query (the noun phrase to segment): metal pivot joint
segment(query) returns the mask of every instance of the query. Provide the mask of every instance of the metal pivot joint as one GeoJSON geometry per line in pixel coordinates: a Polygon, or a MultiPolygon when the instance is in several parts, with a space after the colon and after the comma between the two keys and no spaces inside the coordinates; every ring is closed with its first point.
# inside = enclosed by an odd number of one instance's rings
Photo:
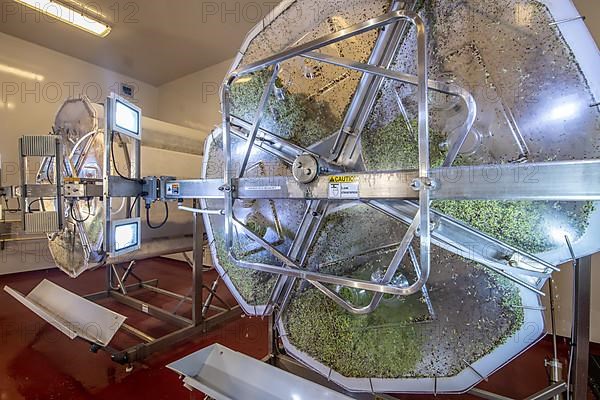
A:
{"type": "Polygon", "coordinates": [[[292,166],[292,172],[294,177],[299,183],[303,184],[307,184],[313,182],[317,177],[319,173],[319,165],[317,159],[313,156],[309,154],[304,154],[297,157],[292,166]]]}

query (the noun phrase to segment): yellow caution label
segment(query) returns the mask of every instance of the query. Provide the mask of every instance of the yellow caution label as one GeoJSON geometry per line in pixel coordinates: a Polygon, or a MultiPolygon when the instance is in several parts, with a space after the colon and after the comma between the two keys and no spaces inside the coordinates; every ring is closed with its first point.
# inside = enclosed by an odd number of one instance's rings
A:
{"type": "Polygon", "coordinates": [[[329,182],[332,183],[354,183],[358,181],[358,177],[356,176],[331,176],[329,182]]]}

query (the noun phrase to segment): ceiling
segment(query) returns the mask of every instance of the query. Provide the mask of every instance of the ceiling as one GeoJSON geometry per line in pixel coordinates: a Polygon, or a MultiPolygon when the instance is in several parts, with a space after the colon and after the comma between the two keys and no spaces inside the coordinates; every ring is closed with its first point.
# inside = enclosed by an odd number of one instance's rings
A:
{"type": "Polygon", "coordinates": [[[0,0],[0,31],[126,75],[153,85],[158,86],[233,57],[248,31],[273,9],[278,0],[259,1],[249,0],[225,0],[211,1],[189,0],[148,0],[142,1],[120,0],[84,0],[83,4],[94,5],[94,9],[102,13],[106,22],[114,28],[106,38],[100,38],[63,23],[53,21],[48,17],[37,15],[12,0],[0,0]]]}

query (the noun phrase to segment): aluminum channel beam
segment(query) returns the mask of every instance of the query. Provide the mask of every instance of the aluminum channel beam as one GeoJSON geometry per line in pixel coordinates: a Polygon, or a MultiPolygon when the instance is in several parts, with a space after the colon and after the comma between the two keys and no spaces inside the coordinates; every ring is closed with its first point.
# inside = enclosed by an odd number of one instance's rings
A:
{"type": "MultiPolygon", "coordinates": [[[[576,161],[521,164],[488,165],[464,167],[453,167],[432,169],[430,175],[434,185],[431,191],[431,200],[517,200],[540,201],[552,200],[563,201],[600,201],[600,160],[576,161]]],[[[293,177],[274,177],[233,179],[232,199],[292,199],[323,200],[330,199],[329,187],[332,176],[320,176],[312,183],[307,185],[299,183],[293,177]]],[[[414,185],[419,176],[418,171],[396,171],[398,172],[350,173],[342,174],[335,177],[349,179],[358,184],[359,192],[352,200],[415,200],[419,197],[414,185]]],[[[168,199],[211,198],[224,198],[223,182],[219,179],[200,180],[172,181],[167,185],[179,184],[181,192],[177,195],[167,195],[168,199]]]]}

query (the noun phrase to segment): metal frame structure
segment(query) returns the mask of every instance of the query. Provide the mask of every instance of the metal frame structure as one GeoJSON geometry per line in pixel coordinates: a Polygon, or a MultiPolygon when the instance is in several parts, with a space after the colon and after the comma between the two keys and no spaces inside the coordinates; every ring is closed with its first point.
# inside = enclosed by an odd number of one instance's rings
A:
{"type": "MultiPolygon", "coordinates": [[[[123,364],[129,364],[142,360],[151,354],[164,349],[190,337],[203,333],[228,320],[240,315],[239,306],[231,307],[218,296],[215,291],[218,284],[218,278],[209,286],[204,283],[203,276],[205,271],[203,266],[204,226],[201,219],[194,217],[193,260],[187,260],[192,270],[192,287],[189,295],[178,294],[158,287],[158,280],[143,281],[134,272],[135,261],[129,262],[122,275],[118,273],[116,264],[125,261],[119,256],[110,257],[106,269],[106,291],[86,296],[87,300],[97,301],[106,298],[110,298],[124,305],[178,327],[179,329],[158,339],[127,324],[122,324],[122,329],[142,340],[142,343],[124,350],[118,350],[108,347],[102,348],[110,353],[114,361],[123,364]],[[179,305],[175,311],[171,312],[141,301],[131,295],[136,289],[143,289],[179,300],[179,305]],[[192,316],[190,320],[176,313],[183,302],[192,302],[192,316]],[[127,286],[128,277],[133,277],[138,281],[135,285],[127,286]],[[224,307],[211,304],[215,298],[221,302],[224,307]],[[205,299],[202,293],[205,289],[210,293],[205,299]],[[209,309],[217,312],[211,316],[207,315],[209,309]]],[[[103,182],[104,224],[104,238],[103,243],[105,255],[111,253],[112,213],[111,209],[113,197],[125,198],[127,211],[132,208],[131,199],[136,196],[142,197],[144,193],[144,182],[141,178],[141,137],[128,137],[124,139],[121,135],[109,128],[115,125],[113,120],[114,116],[115,95],[111,95],[105,105],[105,114],[106,128],[104,132],[104,178],[103,182]],[[113,148],[115,134],[124,148],[128,168],[129,176],[113,176],[111,172],[115,162],[113,148]],[[133,148],[133,157],[129,157],[126,140],[131,140],[133,148]]],[[[132,217],[141,218],[141,200],[133,208],[132,217]]]]}
{"type": "MultiPolygon", "coordinates": [[[[425,284],[429,269],[429,252],[423,250],[420,258],[421,278],[408,289],[392,286],[387,279],[377,283],[312,272],[302,269],[301,255],[293,256],[283,254],[252,232],[234,216],[233,205],[235,200],[274,199],[301,199],[309,202],[307,209],[321,209],[307,214],[291,247],[309,248],[316,231],[312,219],[327,209],[322,203],[333,201],[362,202],[411,226],[403,242],[410,242],[418,229],[422,250],[430,247],[431,235],[435,235],[454,251],[466,248],[469,239],[474,238],[498,250],[495,257],[471,250],[471,257],[536,293],[543,294],[541,287],[550,273],[559,269],[547,262],[466,227],[446,216],[433,213],[443,226],[431,234],[431,212],[429,205],[432,200],[556,200],[568,201],[600,200],[600,160],[456,167],[450,166],[470,129],[476,111],[471,96],[462,89],[427,80],[424,25],[419,16],[409,11],[395,11],[380,17],[364,22],[233,71],[225,81],[222,89],[225,172],[224,180],[216,179],[167,181],[164,197],[171,200],[198,199],[225,199],[224,210],[193,209],[197,213],[224,215],[226,244],[229,256],[240,267],[306,280],[322,290],[322,284],[345,285],[381,294],[408,295],[418,292],[425,284]],[[332,173],[316,176],[311,183],[300,183],[294,176],[247,178],[240,173],[234,176],[234,167],[230,148],[232,135],[247,141],[243,165],[247,163],[250,151],[255,145],[291,164],[297,157],[308,154],[316,158],[321,171],[345,171],[343,165],[352,161],[347,157],[341,160],[335,145],[332,150],[333,158],[325,159],[307,149],[291,144],[259,127],[278,64],[294,57],[303,57],[364,72],[363,80],[376,77],[378,88],[384,78],[417,85],[419,95],[419,145],[420,171],[364,172],[339,172],[337,178],[350,180],[360,187],[357,196],[346,199],[332,199],[329,190],[332,173]],[[406,20],[418,28],[420,76],[414,77],[369,64],[361,64],[316,53],[318,49],[374,29],[396,24],[406,20]],[[443,167],[431,169],[429,163],[427,117],[427,94],[429,89],[458,96],[466,103],[469,113],[461,132],[462,139],[455,143],[443,167]],[[273,75],[263,94],[254,123],[244,122],[230,114],[230,88],[237,78],[271,67],[273,75]],[[241,230],[285,265],[277,266],[245,262],[237,258],[232,249],[234,227],[241,230]],[[539,278],[534,286],[503,271],[517,271],[522,274],[539,278]],[[396,200],[398,204],[390,206],[383,200],[396,200]],[[176,185],[177,191],[170,195],[169,189],[176,185]],[[314,227],[308,231],[305,225],[314,227]]],[[[338,135],[346,138],[341,146],[355,148],[361,132],[354,132],[351,136],[343,126],[338,135]]],[[[394,272],[399,260],[407,249],[402,246],[388,270],[394,272]]],[[[361,105],[364,100],[366,89],[356,95],[353,101],[361,105]]],[[[357,106],[353,103],[348,113],[356,114],[357,106]]]]}
{"type": "MultiPolygon", "coordinates": [[[[600,200],[600,160],[452,167],[453,163],[474,121],[476,108],[473,98],[463,89],[428,79],[425,28],[419,16],[411,11],[393,11],[385,15],[363,22],[232,71],[222,86],[224,178],[166,182],[168,199],[224,199],[224,209],[192,209],[195,214],[223,215],[225,219],[225,244],[229,259],[239,267],[278,275],[279,279],[264,315],[277,311],[272,320],[273,327],[288,304],[295,282],[299,279],[307,281],[348,311],[357,314],[369,313],[375,309],[384,294],[406,296],[425,288],[429,272],[429,247],[433,236],[452,251],[464,254],[537,294],[543,295],[542,287],[546,280],[557,267],[541,259],[471,229],[450,218],[430,210],[431,200],[556,200],[565,201],[600,200]],[[313,151],[290,143],[260,127],[266,105],[281,64],[294,57],[309,59],[364,73],[342,126],[337,134],[329,157],[321,157],[313,151]],[[362,202],[407,224],[409,229],[383,280],[378,283],[314,272],[303,268],[307,254],[330,203],[339,201],[362,202]],[[419,138],[419,170],[413,171],[369,172],[356,171],[356,152],[369,111],[384,78],[417,86],[419,138]],[[288,254],[284,254],[255,234],[234,215],[234,201],[258,199],[299,199],[307,201],[307,209],[288,254]],[[458,140],[454,143],[442,168],[431,169],[429,161],[428,89],[460,97],[469,111],[458,140]],[[319,171],[312,180],[304,181],[295,176],[247,178],[244,174],[251,152],[255,147],[274,155],[291,165],[300,157],[311,156],[317,161],[319,171]],[[253,122],[244,121],[231,114],[231,87],[240,77],[269,69],[271,75],[262,95],[253,122]],[[383,31],[367,64],[321,54],[318,49],[383,26],[390,28],[383,31]],[[385,41],[398,37],[406,28],[402,21],[416,26],[418,71],[416,77],[389,69],[396,47],[383,49],[385,41]],[[236,228],[272,254],[283,265],[270,265],[246,262],[238,258],[233,249],[233,238],[236,228]],[[418,278],[408,289],[391,286],[390,281],[417,232],[421,243],[420,261],[413,262],[418,278]],[[368,307],[356,308],[324,285],[333,284],[375,292],[374,300],[368,307]],[[342,199],[331,197],[330,188],[332,173],[335,178],[356,184],[358,194],[342,199]],[[244,157],[236,174],[231,153],[232,134],[246,142],[244,157]],[[493,256],[467,247],[473,238],[495,250],[493,256]],[[508,271],[535,278],[534,284],[519,279],[508,271]],[[431,233],[431,217],[439,219],[439,226],[431,233]],[[177,186],[176,194],[169,194],[169,188],[177,186]],[[384,200],[395,200],[397,204],[391,205],[384,200]]],[[[529,398],[546,400],[568,389],[563,381],[529,398]]],[[[589,312],[584,299],[586,290],[578,290],[577,313],[589,312]]],[[[586,320],[575,315],[579,330],[585,329],[586,320]]]]}
{"type": "Polygon", "coordinates": [[[204,282],[204,273],[210,270],[203,266],[204,227],[201,218],[194,217],[194,237],[193,260],[188,261],[192,271],[192,287],[189,294],[180,294],[158,287],[158,280],[143,281],[134,272],[135,261],[130,261],[124,269],[123,275],[119,275],[116,264],[110,264],[106,266],[106,290],[84,297],[95,302],[103,299],[110,298],[121,304],[158,319],[168,324],[178,326],[177,330],[162,337],[156,338],[145,332],[125,323],[121,326],[122,330],[142,340],[142,343],[123,350],[118,350],[109,346],[102,348],[94,345],[93,350],[104,350],[110,353],[113,360],[118,363],[128,365],[142,360],[152,354],[182,341],[206,332],[229,320],[238,317],[242,313],[238,305],[232,307],[222,300],[216,292],[219,278],[209,285],[204,282]],[[145,290],[179,300],[178,306],[171,312],[144,302],[134,297],[134,293],[140,290],[145,290]],[[177,311],[184,302],[189,302],[192,306],[192,314],[190,319],[177,314],[177,311]],[[127,281],[130,276],[138,281],[128,286],[127,281]],[[215,298],[220,302],[221,306],[212,304],[215,298]],[[202,296],[205,290],[209,293],[207,297],[202,296]],[[213,315],[208,315],[209,310],[215,311],[213,315]]]}
{"type": "MultiPolygon", "coordinates": [[[[265,312],[278,320],[289,301],[295,282],[300,279],[308,282],[351,313],[363,314],[375,311],[384,295],[407,296],[425,289],[430,269],[430,247],[433,238],[455,252],[467,253],[468,239],[474,238],[497,250],[492,256],[470,248],[469,257],[537,294],[543,294],[540,288],[556,267],[533,255],[525,253],[471,229],[443,215],[431,212],[431,200],[558,200],[565,201],[600,200],[600,160],[456,167],[452,165],[475,120],[476,106],[472,96],[462,88],[428,79],[426,34],[424,23],[416,13],[409,11],[392,11],[386,14],[311,41],[231,72],[222,85],[224,174],[223,179],[186,180],[166,179],[161,183],[158,198],[163,201],[224,199],[223,210],[210,210],[205,207],[182,208],[194,213],[195,226],[193,318],[188,320],[165,313],[128,297],[124,279],[133,274],[129,267],[121,278],[114,267],[107,268],[107,290],[98,296],[110,296],[125,304],[183,326],[182,330],[164,338],[155,340],[133,328],[125,328],[149,343],[145,347],[130,349],[113,357],[128,364],[145,353],[159,349],[214,324],[202,318],[202,271],[196,266],[201,265],[200,215],[222,215],[225,219],[225,246],[228,258],[239,267],[279,275],[278,281],[265,312]],[[261,120],[282,63],[296,57],[313,60],[359,72],[363,75],[342,126],[334,136],[328,157],[322,157],[310,150],[290,143],[261,128],[261,120]],[[408,231],[381,281],[373,282],[311,271],[303,268],[307,255],[330,204],[338,202],[361,202],[408,225],[408,231]],[[419,170],[364,172],[356,165],[357,150],[369,112],[385,79],[417,86],[419,170]],[[235,217],[234,201],[257,199],[301,199],[307,202],[306,212],[288,253],[284,254],[253,232],[235,217]],[[468,112],[457,141],[453,143],[442,168],[431,169],[429,151],[428,94],[431,90],[458,97],[464,102],[468,112]],[[245,176],[251,152],[256,146],[292,164],[300,157],[312,156],[319,170],[310,181],[286,176],[251,178],[245,176]],[[252,122],[243,121],[231,114],[231,87],[239,77],[270,69],[271,74],[252,122]],[[378,40],[367,64],[318,53],[320,49],[364,33],[385,28],[378,40]],[[417,76],[391,70],[390,65],[397,48],[387,44],[396,43],[410,23],[417,31],[417,76]],[[242,261],[234,252],[233,239],[236,228],[278,259],[280,266],[242,261]],[[390,283],[413,239],[418,236],[421,257],[412,257],[417,280],[405,289],[390,283]],[[365,307],[356,308],[324,285],[333,284],[374,292],[373,302],[365,307]],[[237,174],[231,150],[233,135],[246,141],[244,157],[237,174]],[[331,181],[352,182],[356,190],[346,197],[331,196],[331,181]],[[506,272],[511,271],[536,279],[534,285],[506,272]],[[432,232],[432,215],[440,220],[439,228],[432,232]]],[[[153,202],[155,194],[144,193],[144,185],[140,182],[139,143],[134,146],[134,159],[129,161],[132,176],[128,178],[111,176],[111,132],[105,131],[104,181],[101,187],[105,210],[105,252],[110,241],[111,197],[128,198],[128,207],[133,196],[142,196],[153,202]]],[[[577,297],[576,322],[577,351],[575,391],[581,391],[584,362],[580,360],[585,349],[586,308],[589,315],[589,292],[583,285],[589,276],[589,260],[577,263],[577,297]]],[[[565,383],[556,385],[535,398],[542,399],[566,388],[565,383]]],[[[107,105],[107,126],[112,126],[110,105],[107,105]]],[[[136,285],[149,289],[152,285],[141,282],[136,285]]],[[[225,313],[213,323],[222,321],[229,314],[225,313]]],[[[136,216],[140,216],[140,204],[136,205],[136,216]]]]}
{"type": "MultiPolygon", "coordinates": [[[[109,298],[117,302],[177,327],[176,331],[158,338],[127,324],[120,325],[120,329],[142,340],[140,344],[121,350],[90,341],[93,351],[106,350],[115,362],[129,365],[176,343],[207,331],[241,314],[240,307],[227,304],[216,292],[219,278],[209,284],[204,282],[204,273],[208,271],[203,265],[204,227],[202,219],[194,216],[193,249],[190,243],[178,244],[172,249],[167,249],[159,243],[149,242],[141,252],[144,257],[173,254],[193,250],[194,260],[186,258],[192,270],[192,288],[188,294],[178,294],[159,287],[157,279],[144,281],[135,274],[135,261],[141,254],[114,252],[111,244],[114,224],[122,220],[114,220],[112,208],[113,198],[123,198],[128,210],[132,210],[132,198],[142,198],[146,192],[145,181],[141,179],[141,137],[125,137],[109,128],[113,125],[115,96],[111,95],[105,105],[105,113],[103,179],[78,179],[81,165],[74,166],[65,156],[61,137],[56,135],[22,137],[19,143],[21,165],[21,186],[0,188],[0,195],[21,198],[22,221],[25,232],[52,234],[61,230],[64,225],[63,200],[101,199],[104,207],[103,230],[103,257],[100,261],[106,268],[105,290],[89,295],[84,299],[94,302],[109,298]],[[44,157],[42,165],[49,169],[50,157],[56,161],[55,182],[51,184],[30,184],[27,180],[27,157],[44,157]],[[133,296],[139,290],[149,291],[178,300],[179,304],[173,312],[145,303],[133,296]],[[30,198],[54,198],[56,210],[47,212],[33,212],[28,208],[30,198]],[[113,146],[114,138],[122,145],[127,167],[127,176],[118,174],[115,164],[113,146]],[[192,317],[187,318],[176,313],[184,302],[192,303],[192,317]],[[127,141],[129,140],[133,153],[131,158],[127,141]],[[63,177],[63,165],[68,173],[68,177],[63,177]],[[137,281],[132,284],[127,284],[132,277],[137,281]],[[214,300],[220,301],[221,305],[213,304],[214,300]],[[112,176],[113,169],[119,176],[112,176]],[[122,266],[123,272],[118,271],[122,266]]],[[[136,221],[140,220],[141,206],[139,201],[132,211],[136,221]]],[[[86,252],[87,235],[84,228],[80,227],[81,240],[86,252]]],[[[62,315],[38,314],[54,320],[64,320],[62,315]]],[[[24,299],[23,295],[6,287],[17,299],[24,299]]],[[[89,140],[83,153],[88,153],[91,140],[89,140]]]]}

